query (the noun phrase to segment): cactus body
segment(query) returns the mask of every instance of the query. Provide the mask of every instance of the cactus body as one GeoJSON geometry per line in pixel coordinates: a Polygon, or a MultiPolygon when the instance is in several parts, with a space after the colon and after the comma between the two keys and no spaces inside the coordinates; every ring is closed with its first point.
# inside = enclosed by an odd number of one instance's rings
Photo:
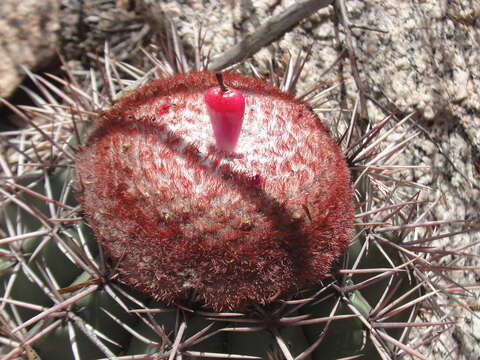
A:
{"type": "Polygon", "coordinates": [[[11,169],[1,162],[6,175],[1,187],[0,298],[1,352],[2,358],[81,359],[235,358],[242,359],[334,359],[345,357],[396,359],[408,354],[423,359],[415,344],[410,344],[409,333],[423,299],[433,300],[440,285],[428,275],[443,253],[424,259],[424,248],[416,249],[415,244],[428,242],[437,235],[416,220],[417,198],[397,196],[402,182],[395,183],[390,176],[390,150],[384,152],[382,141],[388,132],[400,133],[395,149],[406,145],[409,132],[406,122],[382,121],[344,146],[352,169],[357,211],[357,230],[352,235],[352,198],[349,172],[336,143],[304,104],[262,82],[233,75],[225,80],[246,93],[245,125],[251,134],[238,142],[238,153],[246,152],[246,159],[223,158],[216,152],[206,111],[197,101],[215,81],[210,73],[194,76],[184,75],[156,82],[126,97],[97,120],[89,137],[84,134],[91,114],[103,108],[96,96],[102,91],[94,88],[89,95],[67,86],[69,104],[76,103],[74,116],[63,107],[40,103],[38,110],[22,116],[41,120],[48,113],[50,122],[20,131],[12,141],[11,169]],[[221,203],[227,230],[201,221],[206,214],[211,218],[221,203]],[[274,118],[272,128],[248,122],[259,110],[274,118]],[[284,108],[250,107],[253,95],[265,98],[264,104],[280,102],[284,108]],[[161,155],[168,160],[157,173],[148,166],[161,155]],[[185,270],[185,263],[203,274],[194,287],[194,274],[185,270]],[[176,115],[185,109],[190,113],[184,128],[176,115]],[[210,164],[203,177],[198,164],[209,162],[199,156],[208,156],[210,164]],[[285,171],[282,161],[268,161],[276,156],[291,160],[285,171]],[[73,146],[80,146],[75,176],[73,146]],[[83,209],[76,202],[72,188],[74,180],[83,209]],[[169,92],[180,93],[184,102],[168,97],[169,92]],[[157,275],[149,263],[139,255],[154,259],[157,275]],[[166,131],[167,124],[178,126],[179,131],[166,131]],[[261,150],[270,154],[266,158],[251,152],[261,150]],[[346,247],[351,234],[351,247],[335,260],[346,247]],[[424,232],[410,231],[418,226],[427,228],[424,232]],[[213,199],[214,195],[227,194],[225,199],[213,199]],[[212,147],[203,144],[208,134],[212,147]],[[185,94],[200,87],[195,96],[185,94]],[[221,259],[219,266],[214,268],[215,259],[221,259]],[[294,170],[297,176],[284,176],[294,170]],[[238,167],[224,167],[231,162],[238,167]]]}
{"type": "Polygon", "coordinates": [[[261,81],[235,75],[225,75],[227,81],[246,94],[247,110],[241,141],[234,155],[227,155],[215,146],[202,96],[215,81],[212,72],[183,74],[150,84],[124,99],[97,122],[76,164],[81,203],[88,221],[120,275],[120,279],[158,300],[170,302],[184,299],[192,295],[216,311],[240,311],[250,304],[264,304],[312,284],[318,283],[327,272],[333,260],[347,247],[353,220],[352,190],[347,166],[337,146],[314,115],[305,106],[261,81]],[[166,102],[173,103],[168,113],[158,114],[158,110],[166,102]]]}

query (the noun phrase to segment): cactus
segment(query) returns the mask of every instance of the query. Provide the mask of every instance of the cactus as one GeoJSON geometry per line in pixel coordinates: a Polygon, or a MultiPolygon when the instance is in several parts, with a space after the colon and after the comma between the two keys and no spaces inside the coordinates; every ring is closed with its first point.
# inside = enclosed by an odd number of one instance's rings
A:
{"type": "MultiPolygon", "coordinates": [[[[0,289],[1,353],[4,359],[136,359],[225,358],[248,359],[335,359],[339,358],[396,359],[406,355],[425,360],[418,348],[432,339],[434,334],[448,329],[453,320],[439,305],[442,293],[458,291],[458,286],[448,279],[440,260],[448,254],[429,246],[434,240],[453,235],[440,228],[451,221],[430,221],[428,209],[411,189],[417,186],[404,180],[396,173],[411,166],[397,164],[396,157],[417,134],[410,126],[408,116],[400,120],[388,115],[381,123],[361,127],[354,120],[330,131],[344,153],[351,172],[356,206],[355,232],[351,237],[349,247],[336,261],[298,288],[290,287],[269,299],[241,293],[250,300],[236,307],[223,306],[212,297],[162,296],[156,299],[142,286],[132,288],[135,282],[127,279],[123,260],[130,254],[112,255],[112,243],[99,247],[94,232],[99,235],[94,203],[90,203],[87,215],[91,229],[77,200],[83,184],[78,181],[95,163],[82,163],[75,174],[74,165],[79,153],[86,157],[87,133],[94,122],[126,93],[138,88],[156,76],[154,71],[144,71],[122,63],[114,62],[107,56],[104,60],[105,70],[100,78],[93,70],[86,78],[79,78],[69,71],[69,82],[50,75],[48,79],[29,73],[38,91],[31,94],[36,107],[17,107],[1,100],[28,124],[27,128],[2,134],[5,149],[0,158],[2,170],[1,192],[0,289]],[[438,321],[422,322],[420,317],[427,303],[438,321]],[[393,134],[398,137],[392,144],[385,141],[393,134]],[[427,331],[412,331],[426,327],[427,331]]],[[[286,79],[298,78],[299,67],[289,65],[284,75],[286,79]]],[[[309,106],[313,108],[323,100],[324,94],[310,97],[309,106]]],[[[289,83],[276,80],[282,91],[292,90],[289,83]]],[[[196,62],[200,67],[193,70],[203,70],[205,62],[196,62]]],[[[176,67],[172,62],[160,72],[176,67]]],[[[471,230],[466,226],[456,233],[471,230]]],[[[156,58],[156,67],[163,62],[156,58]]],[[[248,291],[259,290],[253,285],[248,291]]]]}
{"type": "MultiPolygon", "coordinates": [[[[335,142],[329,137],[317,118],[302,104],[262,81],[233,74],[225,74],[226,81],[245,94],[247,104],[244,127],[236,152],[231,152],[235,145],[227,141],[227,150],[215,144],[210,123],[202,96],[216,81],[212,72],[192,72],[153,82],[122,99],[96,123],[76,163],[78,194],[88,222],[101,242],[109,260],[114,263],[121,280],[158,300],[170,302],[192,297],[197,298],[216,311],[239,311],[249,304],[264,304],[310,285],[318,283],[329,269],[332,262],[347,247],[353,223],[352,191],[347,166],[335,142]]],[[[234,123],[236,134],[241,129],[234,123]]],[[[229,105],[227,115],[233,114],[229,105]]]]}

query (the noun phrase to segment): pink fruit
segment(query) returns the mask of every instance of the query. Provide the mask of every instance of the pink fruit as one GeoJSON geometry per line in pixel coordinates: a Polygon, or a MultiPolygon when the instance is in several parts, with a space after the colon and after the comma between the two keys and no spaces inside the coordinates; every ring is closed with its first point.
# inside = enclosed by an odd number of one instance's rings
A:
{"type": "Polygon", "coordinates": [[[223,83],[223,78],[221,74],[217,72],[217,78],[221,86],[213,87],[207,90],[204,98],[212,126],[216,143],[219,149],[232,153],[235,149],[241,132],[244,115],[245,101],[243,94],[237,90],[225,87],[223,83]]]}
{"type": "MultiPolygon", "coordinates": [[[[194,299],[217,311],[242,309],[251,304],[265,304],[279,298],[288,298],[306,286],[319,283],[329,272],[332,262],[347,248],[353,225],[353,199],[349,171],[337,144],[329,135],[317,116],[301,102],[260,80],[233,74],[224,74],[226,83],[245,95],[245,125],[234,155],[228,156],[216,146],[204,100],[204,93],[216,85],[215,74],[208,72],[181,74],[153,82],[123,98],[96,122],[76,163],[77,178],[76,187],[87,220],[121,281],[155,298],[169,303],[194,299]]],[[[241,108],[240,104],[233,106],[237,125],[241,108]]]]}

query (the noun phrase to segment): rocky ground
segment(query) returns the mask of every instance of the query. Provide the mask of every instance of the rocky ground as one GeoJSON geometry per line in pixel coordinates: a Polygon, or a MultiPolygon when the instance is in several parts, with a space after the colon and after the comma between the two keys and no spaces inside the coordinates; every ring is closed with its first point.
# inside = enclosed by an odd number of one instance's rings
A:
{"type": "MultiPolygon", "coordinates": [[[[268,73],[271,53],[281,65],[290,56],[302,51],[310,53],[298,86],[300,93],[314,84],[332,84],[342,78],[344,86],[338,93],[338,103],[347,108],[354,107],[358,86],[387,111],[395,113],[399,118],[415,111],[412,125],[421,132],[402,159],[403,163],[429,166],[428,170],[415,170],[404,174],[405,178],[431,188],[423,196],[434,202],[432,213],[435,218],[460,219],[479,225],[480,195],[480,67],[480,3],[472,0],[395,1],[347,0],[346,4],[358,67],[358,85],[352,75],[351,64],[344,51],[347,40],[342,25],[335,26],[332,7],[327,7],[313,14],[273,43],[256,53],[248,62],[261,74],[268,73]]],[[[86,54],[102,53],[105,40],[110,40],[113,56],[137,64],[143,63],[140,47],[163,39],[151,29],[168,28],[167,18],[172,21],[184,44],[193,44],[200,25],[205,33],[204,48],[209,50],[214,57],[234,45],[247,34],[255,32],[269,17],[297,1],[282,0],[202,1],[198,0],[162,1],[158,17],[147,18],[144,8],[153,1],[50,0],[41,2],[23,1],[21,6],[9,0],[0,4],[0,28],[5,29],[0,36],[0,55],[3,60],[0,67],[0,96],[8,97],[15,93],[24,76],[21,64],[38,71],[58,65],[57,49],[71,63],[85,68],[94,63],[94,59],[86,54]]],[[[445,359],[446,353],[453,359],[476,359],[480,357],[480,319],[473,314],[452,306],[459,315],[458,325],[447,335],[440,338],[429,351],[431,358],[445,359]]],[[[452,276],[458,282],[477,286],[466,303],[479,304],[480,272],[473,271],[456,271],[452,276]]],[[[443,240],[446,248],[459,248],[480,240],[479,234],[469,234],[443,240]]],[[[374,122],[386,115],[370,103],[365,110],[374,122]]],[[[478,257],[464,257],[457,265],[480,267],[478,257]]],[[[3,112],[2,127],[20,125],[14,118],[3,112]]],[[[333,124],[337,115],[324,115],[326,122],[333,124]]],[[[468,252],[479,252],[477,246],[468,252]]]]}

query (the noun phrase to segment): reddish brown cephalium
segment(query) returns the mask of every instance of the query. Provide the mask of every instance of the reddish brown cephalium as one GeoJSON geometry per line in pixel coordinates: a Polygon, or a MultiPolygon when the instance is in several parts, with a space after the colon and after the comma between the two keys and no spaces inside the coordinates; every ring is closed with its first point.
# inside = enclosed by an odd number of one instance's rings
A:
{"type": "Polygon", "coordinates": [[[225,84],[243,92],[246,103],[244,123],[235,155],[217,150],[203,97],[206,90],[218,84],[212,72],[182,74],[153,82],[125,97],[95,123],[86,145],[78,155],[76,186],[85,216],[122,281],[155,298],[169,303],[193,297],[216,311],[244,309],[248,304],[265,304],[280,296],[286,296],[308,285],[319,283],[329,270],[332,263],[347,247],[353,224],[353,199],[349,173],[343,155],[318,118],[301,102],[260,80],[233,74],[224,74],[225,84]]]}

